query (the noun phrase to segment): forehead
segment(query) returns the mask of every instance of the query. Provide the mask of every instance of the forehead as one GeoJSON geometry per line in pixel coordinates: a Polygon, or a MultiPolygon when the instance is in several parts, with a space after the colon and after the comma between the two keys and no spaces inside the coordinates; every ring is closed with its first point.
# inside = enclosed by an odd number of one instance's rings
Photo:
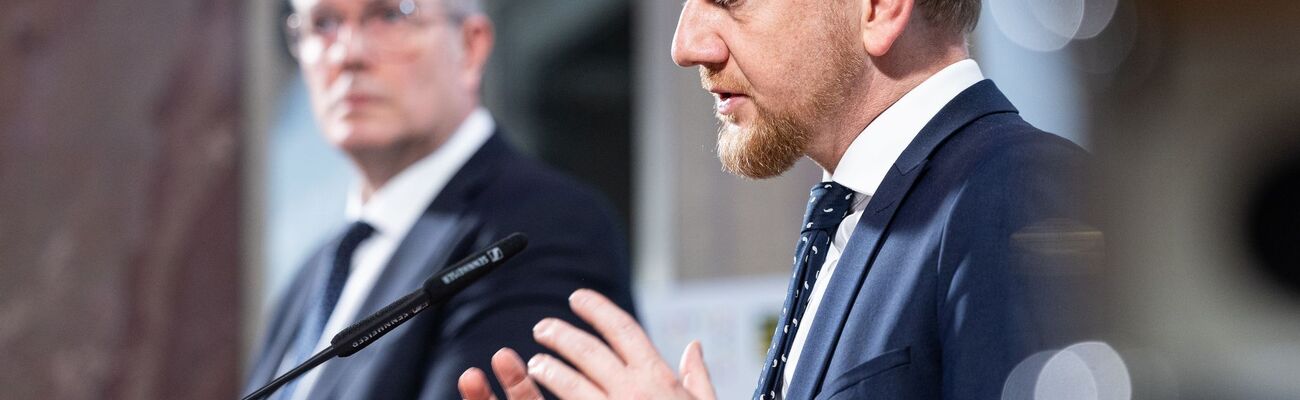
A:
{"type": "MultiPolygon", "coordinates": [[[[395,5],[401,0],[289,0],[293,10],[299,12],[322,8],[341,9],[357,9],[366,7],[395,5]]],[[[418,6],[423,8],[432,7],[436,7],[439,1],[435,0],[414,0],[418,6]]]]}

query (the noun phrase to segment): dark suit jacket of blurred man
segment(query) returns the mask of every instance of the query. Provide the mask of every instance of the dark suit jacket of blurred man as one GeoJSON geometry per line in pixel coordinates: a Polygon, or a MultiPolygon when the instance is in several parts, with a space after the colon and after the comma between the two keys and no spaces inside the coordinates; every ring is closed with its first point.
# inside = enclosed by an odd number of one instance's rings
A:
{"type": "MultiPolygon", "coordinates": [[[[456,386],[457,377],[471,365],[487,370],[492,355],[502,346],[513,347],[526,357],[543,350],[531,337],[531,327],[544,317],[558,316],[577,323],[566,298],[577,288],[592,288],[610,296],[623,307],[632,307],[625,235],[617,228],[608,205],[591,190],[512,149],[496,130],[462,166],[436,196],[400,242],[352,321],[356,321],[415,289],[431,274],[513,232],[525,232],[531,240],[527,249],[495,271],[451,299],[447,305],[428,310],[354,356],[334,359],[317,368],[319,374],[306,399],[460,399],[456,386]]],[[[312,292],[329,272],[329,254],[337,245],[337,237],[313,256],[299,272],[275,308],[244,392],[248,393],[273,379],[310,305],[312,292]]],[[[324,332],[326,342],[334,332],[324,332]]]]}

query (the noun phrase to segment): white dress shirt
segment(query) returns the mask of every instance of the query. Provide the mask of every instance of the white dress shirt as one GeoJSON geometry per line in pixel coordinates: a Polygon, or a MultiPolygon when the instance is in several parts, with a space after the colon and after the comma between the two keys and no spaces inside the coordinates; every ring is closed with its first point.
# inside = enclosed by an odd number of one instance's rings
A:
{"type": "MultiPolygon", "coordinates": [[[[360,186],[355,186],[349,195],[346,211],[348,222],[363,221],[375,227],[375,232],[359,246],[353,256],[351,272],[315,350],[319,351],[327,347],[334,334],[357,320],[359,311],[394,252],[408,232],[446,184],[491,136],[494,129],[493,119],[485,109],[479,108],[472,112],[447,141],[433,152],[405,169],[372,194],[368,200],[363,201],[360,186]]],[[[306,400],[322,369],[318,368],[301,377],[293,393],[292,400],[306,400]]]]}
{"type": "Polygon", "coordinates": [[[959,94],[985,78],[975,60],[966,59],[950,65],[932,76],[902,97],[871,122],[852,142],[840,160],[834,173],[825,172],[823,180],[835,181],[855,192],[851,213],[844,218],[838,228],[821,270],[820,277],[814,284],[807,309],[797,330],[783,375],[782,397],[784,398],[799,362],[809,328],[815,326],[815,318],[828,284],[833,279],[839,259],[868,203],[897,159],[916,136],[946,105],[959,94]]]}

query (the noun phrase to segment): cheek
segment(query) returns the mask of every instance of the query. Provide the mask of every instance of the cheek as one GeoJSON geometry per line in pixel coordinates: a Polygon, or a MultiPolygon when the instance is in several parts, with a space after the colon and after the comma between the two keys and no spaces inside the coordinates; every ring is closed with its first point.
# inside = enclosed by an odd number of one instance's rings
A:
{"type": "Polygon", "coordinates": [[[392,83],[402,118],[406,119],[406,123],[412,125],[418,129],[426,129],[438,124],[447,110],[446,105],[455,94],[449,88],[448,75],[446,71],[428,63],[422,63],[404,71],[399,80],[392,83]]]}
{"type": "Polygon", "coordinates": [[[447,58],[426,60],[421,63],[408,79],[408,81],[419,87],[424,97],[439,102],[446,101],[447,97],[459,95],[459,72],[456,65],[447,58]]]}
{"type": "Polygon", "coordinates": [[[319,116],[325,117],[327,97],[329,89],[329,85],[324,71],[308,68],[303,68],[300,71],[308,92],[310,101],[314,112],[319,116]]]}
{"type": "MultiPolygon", "coordinates": [[[[763,83],[759,91],[767,95],[767,103],[771,108],[785,110],[818,101],[814,96],[823,95],[822,87],[833,82],[838,73],[834,67],[836,54],[826,46],[813,46],[808,44],[790,43],[781,47],[790,50],[770,54],[761,71],[763,83]]],[[[755,81],[756,87],[761,84],[755,81]]]]}
{"type": "Polygon", "coordinates": [[[404,86],[397,89],[402,93],[403,101],[407,108],[422,112],[427,112],[432,108],[432,104],[436,103],[435,99],[441,96],[436,90],[437,86],[433,78],[427,74],[421,74],[417,73],[409,76],[403,82],[404,86]]]}
{"type": "Polygon", "coordinates": [[[796,43],[790,43],[769,39],[752,42],[752,45],[733,50],[733,59],[760,101],[774,106],[788,102],[791,97],[800,95],[799,84],[804,78],[802,65],[812,62],[811,55],[803,52],[796,43]]]}

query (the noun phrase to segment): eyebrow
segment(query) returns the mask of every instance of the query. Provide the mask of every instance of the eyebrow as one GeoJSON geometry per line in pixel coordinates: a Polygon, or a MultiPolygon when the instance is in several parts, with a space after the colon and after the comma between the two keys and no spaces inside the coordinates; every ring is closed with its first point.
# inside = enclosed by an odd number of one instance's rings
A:
{"type": "MultiPolygon", "coordinates": [[[[365,10],[376,9],[374,8],[393,6],[399,6],[403,0],[369,0],[361,7],[365,10]]],[[[420,3],[416,2],[416,8],[420,7],[420,3]]]]}
{"type": "MultiPolygon", "coordinates": [[[[297,2],[290,1],[293,6],[294,12],[298,12],[315,13],[324,10],[337,12],[338,6],[327,1],[318,2],[304,10],[299,10],[297,6],[292,4],[297,2]]],[[[382,7],[394,5],[400,3],[401,0],[368,0],[360,6],[363,11],[371,10],[382,7]]]]}

